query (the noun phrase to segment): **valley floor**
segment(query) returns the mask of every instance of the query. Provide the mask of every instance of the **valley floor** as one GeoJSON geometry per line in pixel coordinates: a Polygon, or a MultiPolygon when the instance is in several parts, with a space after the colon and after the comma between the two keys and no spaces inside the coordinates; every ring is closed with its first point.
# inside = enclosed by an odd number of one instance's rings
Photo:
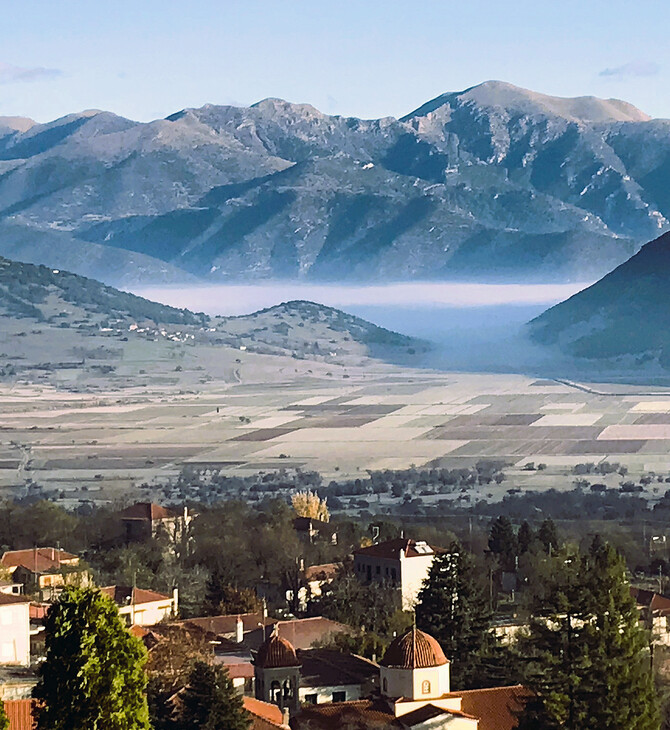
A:
{"type": "MultiPolygon", "coordinates": [[[[58,490],[64,503],[75,504],[81,500],[108,501],[138,495],[142,484],[165,484],[177,478],[184,465],[242,475],[295,467],[321,472],[325,479],[366,476],[366,470],[471,466],[480,459],[501,459],[510,464],[505,482],[472,488],[462,499],[498,501],[512,485],[519,489],[573,488],[572,468],[578,463],[608,461],[624,464],[632,476],[652,472],[663,476],[670,472],[670,389],[651,390],[630,386],[586,385],[530,378],[519,375],[448,373],[400,369],[382,365],[325,374],[320,370],[307,373],[300,362],[300,372],[276,371],[273,379],[263,383],[210,381],[192,389],[177,385],[138,386],[78,393],[40,384],[0,384],[0,496],[22,495],[38,488],[58,490]],[[523,469],[530,463],[547,465],[539,471],[523,469]]],[[[666,487],[652,484],[644,488],[649,499],[662,495],[666,487]]],[[[602,479],[609,487],[619,483],[616,473],[602,479]]]]}

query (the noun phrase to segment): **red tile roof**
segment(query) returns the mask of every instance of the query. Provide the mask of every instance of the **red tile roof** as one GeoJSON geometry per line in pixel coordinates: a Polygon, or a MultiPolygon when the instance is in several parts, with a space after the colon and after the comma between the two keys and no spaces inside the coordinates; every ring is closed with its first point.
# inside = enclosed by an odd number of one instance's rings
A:
{"type": "Polygon", "coordinates": [[[328,563],[326,564],[314,565],[305,569],[305,578],[307,581],[318,580],[332,580],[338,575],[343,567],[341,563],[328,563]]]}
{"type": "Polygon", "coordinates": [[[201,617],[189,619],[183,622],[185,626],[194,627],[206,631],[215,635],[228,635],[235,634],[238,619],[242,619],[244,632],[252,631],[258,629],[259,625],[264,626],[272,625],[276,623],[276,619],[265,618],[261,612],[250,613],[225,615],[206,617],[201,617]]]}
{"type": "Polygon", "coordinates": [[[34,720],[32,714],[33,700],[27,699],[20,700],[4,700],[4,708],[9,720],[9,730],[32,730],[34,727],[34,720]]]}
{"type": "Polygon", "coordinates": [[[518,714],[523,708],[524,700],[530,696],[530,691],[521,685],[507,687],[497,687],[485,689],[480,689],[451,693],[449,697],[461,697],[461,707],[462,711],[479,719],[478,730],[514,730],[518,724],[518,714]]]}
{"type": "Polygon", "coordinates": [[[443,551],[439,548],[433,547],[422,541],[417,541],[404,538],[398,538],[355,550],[353,554],[362,556],[399,560],[401,551],[406,558],[430,555],[434,555],[443,551]]]}
{"type": "Polygon", "coordinates": [[[403,726],[390,710],[388,704],[380,699],[375,700],[364,700],[309,706],[303,706],[300,714],[295,719],[295,727],[316,730],[337,730],[350,727],[359,729],[374,728],[402,728],[403,726]]]}
{"type": "Polygon", "coordinates": [[[274,630],[272,635],[262,644],[258,651],[255,661],[255,665],[262,668],[274,668],[293,667],[300,666],[300,662],[297,657],[295,649],[288,640],[281,638],[274,630]]]}
{"type": "Polygon", "coordinates": [[[404,669],[426,668],[442,666],[449,663],[438,641],[431,636],[413,627],[403,635],[393,640],[389,646],[381,662],[384,667],[396,667],[404,669]]]}
{"type": "Polygon", "coordinates": [[[5,568],[15,568],[21,566],[33,572],[40,573],[59,569],[63,563],[69,563],[78,562],[78,557],[63,550],[59,550],[49,547],[11,551],[5,552],[0,560],[0,565],[5,568]]]}
{"type": "Polygon", "coordinates": [[[670,611],[670,598],[648,590],[632,587],[630,587],[630,593],[638,605],[649,609],[653,612],[663,612],[670,611]]]}
{"type": "Polygon", "coordinates": [[[153,521],[165,519],[172,519],[178,517],[179,513],[173,510],[154,503],[137,503],[121,511],[121,515],[122,519],[145,520],[149,520],[153,521]]]}
{"type": "Polygon", "coordinates": [[[283,718],[282,712],[279,707],[273,704],[267,703],[257,699],[245,696],[243,698],[244,708],[251,714],[269,721],[281,727],[283,718]]]}
{"type": "Polygon", "coordinates": [[[287,621],[280,621],[277,625],[279,636],[289,641],[297,649],[307,649],[335,634],[343,633],[350,634],[354,632],[351,628],[341,623],[322,617],[312,617],[287,621]]]}
{"type": "Polygon", "coordinates": [[[107,586],[99,589],[102,593],[110,597],[118,606],[137,605],[154,602],[163,601],[170,601],[172,597],[152,591],[128,586],[107,586]]]}

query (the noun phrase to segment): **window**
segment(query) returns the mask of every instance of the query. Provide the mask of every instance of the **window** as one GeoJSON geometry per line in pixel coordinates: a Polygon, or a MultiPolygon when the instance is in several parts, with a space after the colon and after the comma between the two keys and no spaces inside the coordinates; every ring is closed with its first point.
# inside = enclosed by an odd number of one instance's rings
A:
{"type": "Polygon", "coordinates": [[[279,706],[281,702],[281,686],[279,682],[275,680],[271,684],[270,694],[270,698],[271,702],[279,706]]]}
{"type": "Polygon", "coordinates": [[[346,692],[344,691],[337,691],[332,693],[332,701],[333,703],[346,701],[346,692]]]}
{"type": "Polygon", "coordinates": [[[379,575],[381,571],[379,564],[377,567],[376,565],[376,574],[379,575]]]}
{"type": "Polygon", "coordinates": [[[313,694],[306,694],[304,699],[305,703],[315,705],[317,704],[317,694],[315,693],[313,694]]]}
{"type": "Polygon", "coordinates": [[[431,690],[431,686],[430,681],[426,680],[425,679],[422,683],[422,694],[430,694],[431,690]]]}
{"type": "Polygon", "coordinates": [[[391,577],[394,582],[396,579],[396,570],[395,568],[391,568],[391,577]]]}

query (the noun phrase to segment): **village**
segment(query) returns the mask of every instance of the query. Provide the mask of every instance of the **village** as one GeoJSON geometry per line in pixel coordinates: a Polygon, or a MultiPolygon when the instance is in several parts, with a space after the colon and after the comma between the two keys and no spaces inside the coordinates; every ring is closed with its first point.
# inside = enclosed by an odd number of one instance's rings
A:
{"type": "MultiPolygon", "coordinates": [[[[318,564],[296,559],[295,570],[276,583],[260,580],[253,589],[236,587],[214,570],[195,603],[191,597],[181,606],[179,585],[163,593],[143,585],[135,569],[131,583],[99,586],[88,561],[60,544],[5,551],[0,560],[0,696],[8,716],[10,730],[28,730],[33,727],[35,702],[32,698],[49,651],[48,612],[69,590],[97,592],[111,603],[126,631],[141,643],[148,656],[149,706],[154,728],[182,726],[160,723],[159,703],[174,717],[193,661],[222,670],[241,703],[248,728],[449,728],[479,730],[514,730],[532,693],[510,659],[520,636],[532,634],[532,622],[564,622],[566,607],[555,608],[558,618],[528,615],[514,592],[530,593],[528,560],[545,565],[564,550],[549,519],[535,533],[526,523],[515,533],[507,519],[502,517],[492,523],[487,551],[492,567],[486,581],[474,574],[470,556],[456,543],[444,548],[404,534],[384,539],[389,525],[372,525],[369,533],[352,546],[341,525],[331,522],[326,503],[315,492],[295,492],[290,527],[303,555],[329,555],[342,559],[318,564]],[[449,642],[445,646],[425,628],[433,628],[449,642]]],[[[168,563],[197,539],[198,521],[206,518],[186,507],[175,509],[152,503],[135,503],[117,513],[122,549],[159,549],[168,563]]],[[[652,590],[628,588],[626,597],[634,606],[637,628],[653,637],[651,646],[661,652],[670,644],[670,599],[652,590]]]]}

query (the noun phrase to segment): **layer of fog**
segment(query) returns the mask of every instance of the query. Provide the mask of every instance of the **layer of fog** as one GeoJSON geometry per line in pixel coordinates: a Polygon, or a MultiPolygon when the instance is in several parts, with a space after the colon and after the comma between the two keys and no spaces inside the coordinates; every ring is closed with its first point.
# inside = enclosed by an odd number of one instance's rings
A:
{"type": "Polygon", "coordinates": [[[288,300],[303,299],[338,308],[392,330],[431,341],[435,345],[423,365],[445,370],[492,372],[512,372],[553,375],[570,369],[570,362],[557,362],[555,353],[533,345],[525,336],[524,325],[548,308],[581,290],[589,284],[504,285],[424,282],[365,286],[327,285],[276,282],[267,284],[191,287],[156,287],[136,289],[134,293],[168,304],[214,315],[236,315],[247,314],[288,300]]]}

